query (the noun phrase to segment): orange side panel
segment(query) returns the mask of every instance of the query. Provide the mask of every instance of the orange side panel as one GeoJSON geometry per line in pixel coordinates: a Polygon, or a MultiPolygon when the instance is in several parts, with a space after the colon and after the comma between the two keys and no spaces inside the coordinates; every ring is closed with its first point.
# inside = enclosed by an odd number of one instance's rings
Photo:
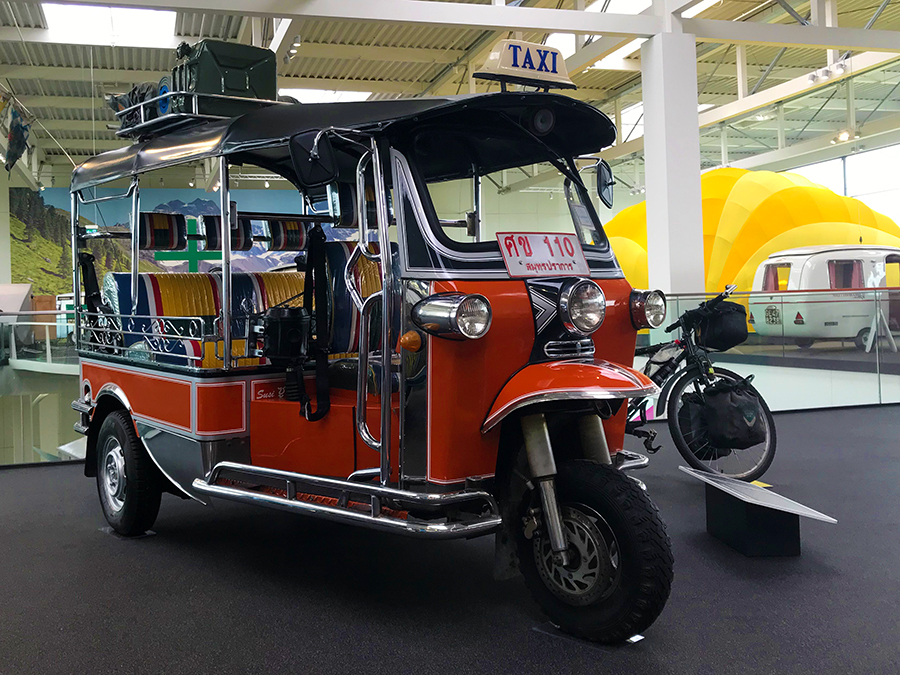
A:
{"type": "Polygon", "coordinates": [[[500,432],[498,428],[486,434],[480,433],[481,426],[493,401],[505,383],[516,371],[527,363],[534,341],[534,325],[531,306],[525,283],[519,280],[505,281],[458,281],[434,282],[432,292],[479,293],[487,297],[492,307],[493,319],[491,327],[484,337],[477,340],[455,341],[432,337],[428,337],[428,417],[430,421],[428,435],[428,479],[438,483],[458,482],[470,476],[494,475],[500,432]]]}
{"type": "MultiPolygon", "coordinates": [[[[602,326],[592,336],[595,346],[596,356],[616,364],[633,367],[637,332],[631,323],[629,302],[632,288],[628,281],[624,279],[597,280],[603,291],[607,300],[606,317],[602,326]]],[[[612,453],[622,449],[624,444],[626,409],[624,404],[618,414],[604,423],[608,446],[612,453]]]]}
{"type": "MultiPolygon", "coordinates": [[[[331,408],[328,414],[319,421],[311,422],[300,416],[300,403],[284,400],[284,381],[272,379],[251,382],[250,424],[251,434],[251,460],[254,465],[295,472],[345,478],[358,469],[379,467],[380,455],[368,447],[356,433],[354,418],[356,391],[334,389],[330,391],[331,408]]],[[[392,478],[396,480],[399,452],[398,398],[394,403],[391,452],[392,478]]],[[[377,440],[379,423],[379,401],[371,395],[368,401],[368,417],[370,429],[377,440]]],[[[313,379],[307,379],[305,384],[308,393],[315,402],[315,385],[313,379]]]]}
{"type": "Polygon", "coordinates": [[[82,382],[88,381],[94,398],[103,386],[109,383],[117,385],[123,391],[131,406],[135,418],[164,424],[183,431],[191,432],[191,382],[176,378],[107,366],[100,364],[82,361],[82,382]]]}
{"type": "Polygon", "coordinates": [[[246,384],[243,380],[234,382],[210,383],[197,382],[196,387],[196,401],[197,405],[196,420],[196,435],[205,436],[232,433],[245,433],[247,428],[246,411],[246,384]]]}

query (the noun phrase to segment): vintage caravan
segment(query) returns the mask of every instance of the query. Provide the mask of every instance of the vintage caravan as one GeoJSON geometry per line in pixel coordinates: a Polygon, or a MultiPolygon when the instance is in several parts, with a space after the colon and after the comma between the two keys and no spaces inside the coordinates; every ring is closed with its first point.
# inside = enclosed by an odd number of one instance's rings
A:
{"type": "Polygon", "coordinates": [[[781,337],[794,340],[800,347],[808,347],[818,340],[854,340],[858,348],[866,350],[871,330],[877,319],[883,322],[880,331],[900,329],[900,307],[894,293],[881,294],[877,312],[874,294],[869,289],[900,286],[900,248],[887,246],[863,246],[826,245],[791,249],[771,254],[757,269],[753,284],[754,295],[750,296],[748,320],[758,335],[765,337],[781,337]],[[831,291],[831,293],[815,293],[811,291],[831,291]]]}

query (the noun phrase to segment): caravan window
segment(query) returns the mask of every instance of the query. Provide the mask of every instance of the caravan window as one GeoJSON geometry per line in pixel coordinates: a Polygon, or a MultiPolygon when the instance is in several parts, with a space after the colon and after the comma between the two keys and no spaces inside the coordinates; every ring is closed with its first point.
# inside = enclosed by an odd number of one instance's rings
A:
{"type": "Polygon", "coordinates": [[[828,265],[830,286],[831,289],[856,289],[864,287],[862,276],[862,262],[858,260],[851,261],[829,261],[828,265]]]}
{"type": "Polygon", "coordinates": [[[771,264],[766,266],[763,281],[762,291],[783,291],[787,290],[788,280],[790,274],[791,266],[788,262],[781,264],[771,264]]]}

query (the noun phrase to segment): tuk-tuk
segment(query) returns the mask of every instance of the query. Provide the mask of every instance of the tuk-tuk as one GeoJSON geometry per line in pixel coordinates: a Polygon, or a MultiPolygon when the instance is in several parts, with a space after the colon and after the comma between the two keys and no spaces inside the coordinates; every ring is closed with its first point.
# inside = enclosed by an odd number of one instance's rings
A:
{"type": "MultiPolygon", "coordinates": [[[[637,330],[663,323],[666,303],[661,293],[631,289],[614,257],[575,158],[611,145],[617,132],[608,118],[590,105],[546,90],[569,82],[561,55],[541,45],[504,40],[487,72],[504,91],[479,95],[306,105],[254,100],[245,115],[218,119],[210,103],[202,113],[145,114],[143,108],[177,95],[181,110],[199,110],[200,92],[167,92],[125,111],[135,126],[122,131],[136,143],[92,158],[74,170],[71,187],[76,336],[82,378],[76,428],[87,436],[86,476],[96,477],[101,506],[112,529],[125,536],[140,535],[155,523],[163,491],[202,503],[230,500],[411,536],[444,540],[496,534],[496,576],[507,579],[519,569],[538,603],[554,623],[571,634],[602,642],[620,642],[646,629],[659,615],[669,595],[673,561],[666,529],[643,485],[622,470],[640,460],[621,460],[628,398],[655,395],[658,388],[632,365],[637,330]],[[531,170],[544,162],[559,172],[568,215],[565,229],[497,232],[480,203],[482,178],[499,181],[504,172],[531,170]],[[218,160],[219,215],[202,217],[200,233],[188,233],[183,214],[142,211],[139,181],[162,168],[218,160]],[[303,197],[304,208],[293,214],[245,212],[229,178],[230,166],[258,166],[289,181],[303,197]],[[191,239],[221,254],[221,268],[207,273],[167,274],[140,271],[141,252],[184,249],[191,239]],[[130,231],[86,230],[78,219],[82,205],[116,198],[131,200],[130,231]],[[97,237],[129,238],[133,268],[98,279],[89,248],[97,237]],[[239,272],[231,268],[236,254],[251,255],[253,247],[298,253],[293,271],[239,272]],[[461,218],[441,218],[433,195],[451,185],[469,185],[475,202],[461,218]],[[116,195],[97,197],[94,188],[124,178],[131,186],[116,195]],[[508,81],[540,87],[540,91],[507,91],[508,81]]],[[[612,177],[605,163],[596,170],[602,199],[610,200],[612,177]]]]}

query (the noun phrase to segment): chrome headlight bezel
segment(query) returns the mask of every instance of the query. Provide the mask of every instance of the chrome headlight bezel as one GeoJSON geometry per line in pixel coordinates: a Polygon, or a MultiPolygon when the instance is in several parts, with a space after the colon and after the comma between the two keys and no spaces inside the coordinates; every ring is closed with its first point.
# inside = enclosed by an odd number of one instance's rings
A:
{"type": "Polygon", "coordinates": [[[601,327],[605,319],[606,307],[606,299],[601,287],[593,280],[586,278],[577,278],[564,283],[560,291],[558,306],[560,319],[564,327],[569,333],[579,336],[588,337],[601,327]],[[601,302],[602,310],[599,322],[594,327],[587,329],[577,326],[572,317],[573,304],[576,291],[584,286],[593,287],[599,295],[601,302]]]}
{"type": "Polygon", "coordinates": [[[665,294],[659,290],[633,290],[631,294],[629,306],[631,319],[633,325],[636,330],[660,328],[665,321],[667,313],[667,303],[665,294]],[[655,324],[651,322],[647,315],[647,303],[651,296],[656,296],[662,301],[664,309],[662,317],[655,324]]]}
{"type": "Polygon", "coordinates": [[[427,297],[416,303],[411,310],[411,319],[418,328],[434,336],[455,340],[480,339],[489,331],[492,321],[492,309],[490,303],[486,297],[480,294],[446,293],[439,293],[427,297]],[[478,334],[469,334],[462,329],[459,320],[460,308],[466,301],[474,300],[484,303],[487,314],[487,318],[484,329],[478,334]]]}

